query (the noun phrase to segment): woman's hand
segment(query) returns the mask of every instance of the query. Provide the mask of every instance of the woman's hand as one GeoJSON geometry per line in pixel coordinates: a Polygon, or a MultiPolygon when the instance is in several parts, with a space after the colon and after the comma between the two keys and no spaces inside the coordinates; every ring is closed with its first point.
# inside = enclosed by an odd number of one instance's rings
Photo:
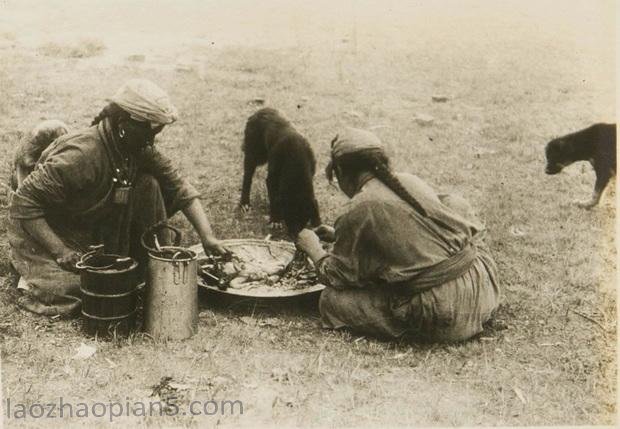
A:
{"type": "Polygon", "coordinates": [[[312,230],[322,241],[329,242],[334,242],[335,240],[335,232],[334,228],[328,225],[322,224],[312,230]]]}
{"type": "Polygon", "coordinates": [[[210,254],[215,253],[220,255],[224,255],[232,252],[224,246],[221,241],[213,237],[202,240],[202,244],[205,254],[210,254]]]}
{"type": "Polygon", "coordinates": [[[82,258],[80,253],[70,248],[66,247],[54,255],[56,263],[64,270],[72,272],[80,272],[76,267],[77,262],[82,258]]]}
{"type": "Polygon", "coordinates": [[[308,229],[303,229],[298,235],[296,241],[296,246],[301,250],[305,252],[315,263],[324,256],[327,254],[322,247],[318,236],[312,230],[308,229]]]}
{"type": "Polygon", "coordinates": [[[204,250],[207,254],[216,253],[222,255],[231,253],[213,234],[211,227],[204,210],[199,200],[194,198],[187,207],[183,211],[185,215],[197,232],[201,238],[201,242],[204,250]]]}
{"type": "Polygon", "coordinates": [[[75,265],[81,259],[81,254],[65,245],[52,229],[44,218],[35,218],[37,219],[22,220],[21,224],[25,231],[29,234],[50,253],[49,254],[62,269],[71,272],[79,272],[75,265]]]}

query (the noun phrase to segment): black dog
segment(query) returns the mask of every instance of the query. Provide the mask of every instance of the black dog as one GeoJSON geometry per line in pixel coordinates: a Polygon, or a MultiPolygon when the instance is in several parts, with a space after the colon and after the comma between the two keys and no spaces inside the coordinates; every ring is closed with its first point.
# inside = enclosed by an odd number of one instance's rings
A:
{"type": "Polygon", "coordinates": [[[577,203],[581,208],[590,208],[598,204],[602,194],[610,180],[616,173],[616,124],[598,123],[580,131],[557,138],[548,143],[545,150],[547,161],[545,173],[550,174],[557,174],[565,167],[576,161],[589,161],[593,167],[596,175],[596,180],[593,194],[590,201],[577,203]]]}
{"type": "Polygon", "coordinates": [[[289,122],[274,109],[264,108],[251,115],[246,124],[243,146],[244,156],[244,173],[241,196],[241,206],[246,210],[249,206],[249,199],[253,176],[257,166],[268,163],[268,173],[266,181],[270,207],[270,222],[284,222],[290,234],[294,237],[310,222],[312,226],[318,226],[321,222],[318,207],[313,188],[313,177],[315,173],[316,163],[313,151],[305,138],[295,130],[289,122]]]}

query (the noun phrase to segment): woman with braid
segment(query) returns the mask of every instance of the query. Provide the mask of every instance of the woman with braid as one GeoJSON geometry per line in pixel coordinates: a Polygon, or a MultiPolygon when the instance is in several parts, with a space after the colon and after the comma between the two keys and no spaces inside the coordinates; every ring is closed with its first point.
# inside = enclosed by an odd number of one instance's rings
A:
{"type": "Polygon", "coordinates": [[[427,341],[463,341],[479,333],[498,305],[499,293],[495,264],[481,240],[483,228],[475,219],[467,202],[455,196],[439,196],[417,176],[391,172],[383,145],[375,135],[359,129],[348,129],[332,141],[332,160],[328,168],[328,179],[334,172],[340,189],[351,199],[343,215],[336,220],[335,229],[324,225],[313,230],[303,229],[296,244],[314,261],[319,278],[327,287],[320,297],[320,310],[324,326],[328,328],[348,328],[357,332],[392,339],[405,335],[427,341]],[[328,254],[321,246],[319,236],[326,241],[334,241],[333,250],[328,254]]]}
{"type": "Polygon", "coordinates": [[[24,292],[18,303],[30,311],[48,315],[73,315],[80,309],[79,288],[81,282],[74,265],[91,244],[104,244],[106,252],[132,256],[144,267],[145,253],[140,244],[140,236],[146,228],[182,211],[197,231],[207,252],[226,252],[219,240],[215,238],[195,188],[181,176],[168,159],[153,147],[154,138],[165,126],[176,121],[176,111],[165,92],[148,80],[130,80],[119,90],[87,129],[60,137],[44,150],[35,167],[11,196],[9,212],[9,238],[12,264],[21,276],[18,287],[24,292]]]}

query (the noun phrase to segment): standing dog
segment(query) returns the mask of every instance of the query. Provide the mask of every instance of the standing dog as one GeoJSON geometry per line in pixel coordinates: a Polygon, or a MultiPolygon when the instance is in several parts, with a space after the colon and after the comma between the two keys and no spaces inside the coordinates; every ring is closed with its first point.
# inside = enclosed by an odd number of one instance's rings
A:
{"type": "Polygon", "coordinates": [[[313,188],[313,181],[316,165],[314,154],[307,140],[275,109],[264,108],[251,115],[246,124],[243,146],[244,156],[244,172],[240,205],[245,209],[249,208],[251,184],[256,167],[268,163],[268,172],[266,181],[270,208],[270,222],[284,222],[289,232],[294,238],[309,222],[314,226],[318,226],[321,222],[318,207],[313,188]]]}
{"type": "Polygon", "coordinates": [[[616,173],[616,124],[598,123],[587,128],[555,139],[548,143],[545,150],[547,162],[545,174],[557,174],[565,167],[576,161],[589,161],[593,167],[596,175],[596,179],[592,196],[589,201],[577,203],[581,208],[591,208],[598,204],[602,194],[611,179],[616,173]]]}

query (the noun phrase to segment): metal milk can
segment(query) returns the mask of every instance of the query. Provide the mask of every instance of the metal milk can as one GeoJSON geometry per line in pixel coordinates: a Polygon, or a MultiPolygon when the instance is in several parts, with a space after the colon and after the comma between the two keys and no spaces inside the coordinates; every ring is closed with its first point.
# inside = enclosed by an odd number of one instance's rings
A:
{"type": "Polygon", "coordinates": [[[146,231],[142,238],[142,243],[148,252],[149,257],[146,276],[146,288],[144,304],[144,323],[145,329],[154,339],[167,340],[182,340],[192,336],[197,332],[198,315],[197,256],[195,252],[180,246],[180,231],[165,224],[159,224],[146,231]],[[169,229],[175,233],[174,246],[160,246],[154,230],[169,229]],[[148,246],[146,242],[149,235],[153,238],[154,247],[148,246]]]}

